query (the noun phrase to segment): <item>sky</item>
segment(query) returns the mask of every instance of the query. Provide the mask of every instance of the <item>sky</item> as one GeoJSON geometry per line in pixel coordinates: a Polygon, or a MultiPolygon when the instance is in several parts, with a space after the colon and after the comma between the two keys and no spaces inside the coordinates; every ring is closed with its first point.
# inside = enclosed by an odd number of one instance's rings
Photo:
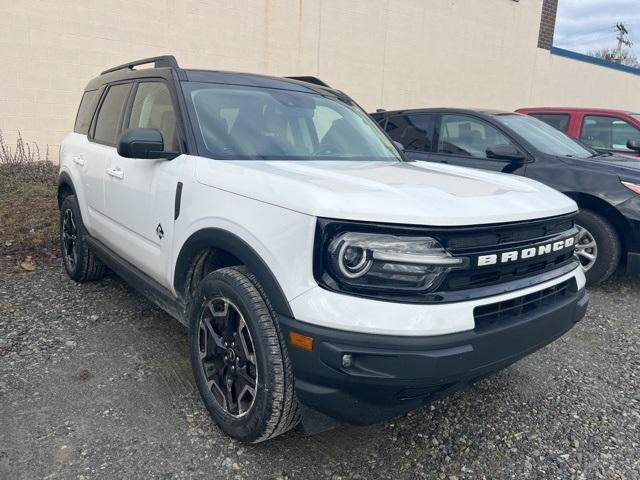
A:
{"type": "Polygon", "coordinates": [[[614,26],[619,22],[624,23],[630,34],[630,38],[634,43],[632,50],[639,59],[640,57],[640,0],[559,0],[556,27],[554,41],[554,46],[583,53],[604,48],[613,48],[617,46],[616,34],[614,26]]]}

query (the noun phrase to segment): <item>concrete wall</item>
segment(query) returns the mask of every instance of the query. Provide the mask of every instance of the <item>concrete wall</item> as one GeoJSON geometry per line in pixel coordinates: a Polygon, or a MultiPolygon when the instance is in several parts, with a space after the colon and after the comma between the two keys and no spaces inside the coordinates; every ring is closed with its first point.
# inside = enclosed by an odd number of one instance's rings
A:
{"type": "Polygon", "coordinates": [[[87,81],[105,68],[133,59],[168,53],[174,54],[182,66],[286,75],[299,74],[316,75],[350,94],[367,109],[428,106],[470,106],[509,109],[535,104],[616,107],[640,110],[640,77],[555,56],[537,47],[542,0],[317,0],[25,0],[0,0],[0,129],[8,140],[13,141],[17,130],[43,148],[48,143],[55,161],[60,140],[72,127],[81,93],[87,81]]]}

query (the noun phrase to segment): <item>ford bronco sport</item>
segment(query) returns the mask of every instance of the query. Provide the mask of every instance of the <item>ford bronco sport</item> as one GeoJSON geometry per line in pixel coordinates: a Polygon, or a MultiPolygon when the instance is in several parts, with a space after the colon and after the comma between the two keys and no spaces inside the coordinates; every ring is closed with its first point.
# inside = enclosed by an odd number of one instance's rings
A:
{"type": "Polygon", "coordinates": [[[78,282],[99,279],[108,267],[188,328],[190,355],[197,387],[210,414],[225,433],[246,442],[259,442],[286,432],[301,421],[308,432],[323,430],[338,421],[367,425],[400,415],[506,366],[564,334],[586,313],[585,277],[574,256],[576,204],[567,197],[532,180],[462,168],[408,161],[381,129],[348,96],[311,77],[287,78],[182,69],[171,56],[136,61],[105,71],[86,86],[73,131],[62,143],[59,194],[62,260],[69,277],[78,282]],[[153,68],[134,68],[153,62],[153,68]]]}

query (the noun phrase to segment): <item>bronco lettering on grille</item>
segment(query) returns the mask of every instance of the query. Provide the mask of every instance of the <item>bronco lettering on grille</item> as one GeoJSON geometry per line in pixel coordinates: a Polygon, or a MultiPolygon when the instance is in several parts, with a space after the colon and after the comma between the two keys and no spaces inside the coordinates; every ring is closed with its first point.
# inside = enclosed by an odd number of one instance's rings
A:
{"type": "Polygon", "coordinates": [[[575,238],[571,237],[566,239],[548,243],[534,247],[525,248],[523,249],[503,252],[499,254],[489,254],[479,256],[477,260],[477,266],[486,266],[500,264],[529,259],[540,256],[549,254],[553,252],[558,252],[568,248],[574,247],[575,243],[575,238]]]}

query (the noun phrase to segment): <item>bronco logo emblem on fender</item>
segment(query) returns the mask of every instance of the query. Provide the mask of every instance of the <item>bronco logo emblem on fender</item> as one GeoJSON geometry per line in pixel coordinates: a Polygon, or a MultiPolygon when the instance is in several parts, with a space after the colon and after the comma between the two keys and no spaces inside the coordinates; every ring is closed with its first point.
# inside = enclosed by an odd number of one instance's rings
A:
{"type": "Polygon", "coordinates": [[[506,251],[499,254],[490,254],[478,256],[477,261],[477,266],[485,266],[508,263],[520,260],[524,260],[540,256],[549,254],[553,252],[558,252],[571,247],[575,246],[575,238],[571,237],[566,239],[553,242],[533,247],[510,251],[506,251]]]}

